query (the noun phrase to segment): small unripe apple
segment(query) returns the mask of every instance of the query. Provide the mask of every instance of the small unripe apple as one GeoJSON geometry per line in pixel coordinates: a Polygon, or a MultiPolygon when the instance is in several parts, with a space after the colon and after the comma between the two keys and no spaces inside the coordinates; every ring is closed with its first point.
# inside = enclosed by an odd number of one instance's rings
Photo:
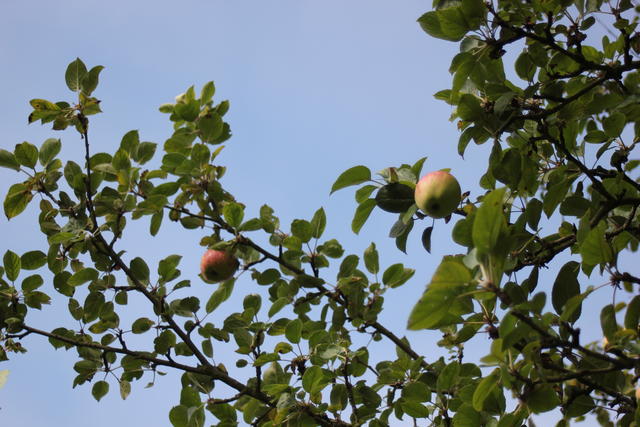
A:
{"type": "Polygon", "coordinates": [[[216,250],[208,249],[202,257],[200,266],[201,268],[201,275],[204,280],[210,282],[218,282],[226,280],[232,277],[238,268],[239,264],[238,260],[229,252],[222,250],[216,250]]]}
{"type": "Polygon", "coordinates": [[[415,202],[418,207],[429,216],[436,218],[443,218],[451,214],[459,204],[461,200],[461,189],[459,184],[455,177],[448,172],[444,171],[434,171],[422,177],[416,186],[414,196],[415,202]]]}
{"type": "Polygon", "coordinates": [[[388,184],[380,188],[377,193],[375,198],[376,204],[379,208],[385,211],[395,213],[402,213],[407,211],[414,203],[413,197],[414,195],[414,190],[408,186],[397,182],[388,184]]]}

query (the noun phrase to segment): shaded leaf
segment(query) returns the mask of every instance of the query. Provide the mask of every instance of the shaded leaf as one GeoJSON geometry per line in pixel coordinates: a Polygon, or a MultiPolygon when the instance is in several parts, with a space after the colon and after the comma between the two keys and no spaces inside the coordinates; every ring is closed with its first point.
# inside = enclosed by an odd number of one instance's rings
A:
{"type": "MultiPolygon", "coordinates": [[[[580,285],[577,278],[579,271],[579,262],[571,261],[563,265],[558,274],[554,282],[552,293],[552,304],[557,314],[562,315],[566,304],[569,299],[580,294],[580,285]]],[[[567,321],[574,322],[580,315],[581,309],[576,307],[574,313],[567,321]]]]}
{"type": "Polygon", "coordinates": [[[105,381],[98,381],[93,385],[92,390],[92,396],[98,401],[108,393],[109,389],[109,383],[105,381]]]}

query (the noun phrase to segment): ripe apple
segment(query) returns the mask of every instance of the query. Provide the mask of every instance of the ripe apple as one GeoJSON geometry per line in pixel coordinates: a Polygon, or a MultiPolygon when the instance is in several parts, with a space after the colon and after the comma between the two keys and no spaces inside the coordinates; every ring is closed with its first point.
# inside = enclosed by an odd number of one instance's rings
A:
{"type": "Polygon", "coordinates": [[[201,269],[201,275],[204,280],[208,282],[218,282],[226,280],[232,277],[238,268],[239,264],[238,260],[229,252],[222,250],[216,250],[208,249],[202,257],[200,265],[201,269]]]}
{"type": "Polygon", "coordinates": [[[434,171],[423,176],[417,184],[415,190],[414,197],[416,205],[429,216],[436,218],[443,218],[451,214],[459,204],[461,200],[461,189],[459,184],[455,177],[448,172],[444,171],[434,171]]]}
{"type": "Polygon", "coordinates": [[[637,400],[640,400],[640,387],[637,387],[635,390],[635,396],[637,400]]]}

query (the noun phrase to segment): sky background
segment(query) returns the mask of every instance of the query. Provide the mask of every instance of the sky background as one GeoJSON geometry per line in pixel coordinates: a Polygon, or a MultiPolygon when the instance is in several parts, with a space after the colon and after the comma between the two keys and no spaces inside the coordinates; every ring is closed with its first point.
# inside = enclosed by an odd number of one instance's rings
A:
{"type": "MultiPolygon", "coordinates": [[[[442,256],[463,251],[450,241],[451,225],[438,220],[433,235],[433,254],[427,254],[420,245],[420,230],[429,224],[417,224],[408,244],[408,256],[399,252],[387,234],[396,217],[376,211],[357,237],[349,228],[355,205],[351,188],[329,195],[330,186],[343,170],[361,163],[375,171],[428,156],[424,171],[451,168],[464,189],[479,195],[476,183],[484,172],[489,146],[470,146],[464,162],[457,154],[458,131],[448,120],[451,107],[433,98],[433,93],[450,86],[449,63],[458,45],[429,38],[419,27],[415,20],[430,7],[430,2],[406,0],[399,2],[364,0],[314,2],[305,0],[275,1],[110,1],[21,2],[9,0],[0,3],[0,94],[1,147],[10,150],[24,139],[39,146],[48,137],[63,138],[62,157],[82,162],[82,143],[74,131],[55,132],[38,124],[27,125],[28,99],[73,100],[63,80],[67,64],[78,56],[89,66],[105,65],[96,93],[104,113],[91,119],[92,151],[114,152],[125,132],[138,128],[142,140],[162,143],[171,135],[171,123],[156,108],[195,83],[197,92],[209,80],[216,81],[216,100],[230,99],[231,108],[226,117],[234,133],[217,162],[229,167],[222,184],[247,206],[245,218],[254,217],[265,202],[274,208],[284,228],[295,218],[310,219],[316,209],[323,205],[329,220],[324,238],[338,238],[349,253],[361,254],[372,241],[377,242],[383,268],[399,261],[417,270],[415,277],[401,289],[388,295],[383,321],[400,335],[407,334],[429,361],[444,353],[434,345],[440,335],[432,332],[406,333],[406,319],[442,256]]],[[[10,369],[9,381],[0,392],[0,425],[21,427],[87,426],[169,425],[168,410],[179,401],[178,379],[174,374],[160,379],[152,389],[142,389],[147,381],[134,382],[131,395],[123,403],[112,381],[111,391],[99,404],[91,397],[89,384],[72,389],[74,352],[55,351],[41,339],[32,336],[24,342],[30,352],[0,364],[0,369],[10,369]]],[[[154,271],[157,261],[172,253],[181,254],[183,275],[194,279],[190,291],[206,300],[213,289],[196,278],[201,249],[202,231],[182,231],[166,220],[158,237],[148,236],[148,219],[133,224],[123,245],[130,257],[143,256],[154,271]]],[[[10,248],[18,254],[47,245],[37,226],[36,202],[26,212],[10,221],[0,216],[0,253],[10,248]]],[[[65,300],[58,297],[47,283],[55,302],[40,313],[33,311],[32,324],[47,329],[69,323],[65,300]]],[[[237,283],[236,294],[215,315],[234,312],[247,292],[263,292],[244,275],[237,283]]],[[[16,172],[0,169],[0,192],[3,198],[9,185],[22,179],[16,172]]],[[[483,336],[466,353],[471,359],[487,352],[489,343],[483,336]]],[[[233,367],[234,354],[216,354],[217,360],[233,367]]],[[[600,331],[592,328],[586,336],[595,339],[600,331]]]]}

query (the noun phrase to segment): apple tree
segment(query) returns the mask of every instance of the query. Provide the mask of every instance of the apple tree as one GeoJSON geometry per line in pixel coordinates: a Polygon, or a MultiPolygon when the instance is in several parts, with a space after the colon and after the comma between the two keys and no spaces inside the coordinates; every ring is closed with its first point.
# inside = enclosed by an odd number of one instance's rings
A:
{"type": "Polygon", "coordinates": [[[402,252],[409,238],[420,239],[429,252],[433,227],[453,220],[451,239],[459,245],[459,253],[444,257],[406,320],[408,329],[442,331],[440,345],[454,357],[434,358],[417,352],[409,339],[378,321],[388,292],[418,279],[409,265],[384,265],[373,243],[363,254],[347,253],[338,240],[322,238],[327,219],[321,208],[311,217],[283,225],[269,205],[248,213],[240,198],[225,190],[221,149],[232,133],[224,118],[230,103],[216,100],[214,83],[190,89],[161,108],[175,128],[163,145],[141,141],[136,130],[126,133],[115,153],[100,152],[91,145],[91,118],[102,111],[95,95],[102,66],[88,67],[78,58],[67,67],[64,80],[74,95],[72,102],[33,99],[29,122],[50,123],[54,131],[73,127],[84,144],[84,164],[58,158],[62,142],[52,137],[38,146],[26,141],[0,153],[0,165],[21,174],[4,199],[4,214],[11,219],[38,202],[42,246],[22,254],[6,250],[0,270],[0,361],[26,351],[30,340],[41,339],[78,354],[74,386],[89,383],[97,401],[115,387],[125,399],[134,383],[166,370],[182,372],[180,399],[167,416],[175,427],[208,425],[303,426],[391,425],[410,419],[416,425],[517,427],[536,414],[558,409],[558,426],[589,417],[604,425],[637,425],[640,421],[635,389],[640,375],[640,275],[634,267],[640,237],[638,164],[632,153],[640,139],[640,35],[637,30],[639,8],[629,0],[499,0],[440,0],[417,21],[429,36],[460,43],[450,65],[452,86],[434,95],[452,107],[452,119],[460,131],[457,152],[463,156],[471,143],[491,147],[477,187],[458,195],[460,190],[431,188],[454,206],[450,216],[426,207],[424,196],[413,202],[425,159],[388,167],[375,176],[367,166],[354,166],[337,177],[331,192],[358,185],[352,229],[357,234],[375,208],[397,215],[389,233],[402,252]],[[234,276],[215,285],[209,299],[201,300],[190,292],[203,278],[181,276],[181,255],[171,253],[151,267],[140,255],[125,250],[123,236],[143,217],[150,218],[149,236],[156,235],[161,227],[177,227],[202,236],[201,245],[231,258],[226,268],[244,270],[264,293],[234,289],[234,276]],[[76,328],[35,324],[28,313],[46,308],[53,292],[65,298],[76,328]],[[491,337],[484,357],[478,361],[463,354],[465,344],[481,333],[491,337]],[[585,342],[579,325],[593,316],[600,320],[603,342],[585,342]],[[211,316],[234,293],[244,293],[243,306],[222,320],[211,316]],[[145,299],[148,309],[132,322],[121,321],[131,295],[145,299]],[[373,354],[363,344],[370,340],[389,342],[396,354],[373,354]],[[238,353],[235,367],[214,363],[213,350],[238,353]],[[599,313],[582,311],[585,301],[599,303],[599,313]],[[600,277],[601,286],[588,285],[593,277],[600,277]]]}

